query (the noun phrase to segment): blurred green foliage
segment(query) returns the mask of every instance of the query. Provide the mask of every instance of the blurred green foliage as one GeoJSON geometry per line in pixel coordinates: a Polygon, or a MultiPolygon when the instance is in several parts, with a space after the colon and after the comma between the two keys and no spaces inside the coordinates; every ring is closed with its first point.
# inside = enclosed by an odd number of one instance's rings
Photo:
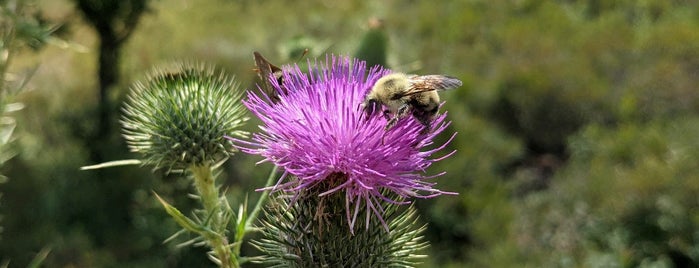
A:
{"type": "MultiPolygon", "coordinates": [[[[152,3],[123,49],[120,69],[123,74],[109,97],[120,103],[131,81],[141,78],[152,66],[175,59],[195,59],[216,64],[238,78],[244,87],[251,88],[255,77],[252,51],[260,51],[276,64],[296,61],[305,47],[313,58],[327,53],[352,54],[361,50],[368,18],[381,18],[386,39],[386,64],[401,72],[452,74],[465,82],[461,89],[442,93],[452,130],[459,133],[450,146],[456,154],[430,168],[430,175],[445,170],[447,174],[434,180],[439,188],[460,194],[415,202],[422,218],[428,225],[427,236],[431,244],[424,267],[597,267],[601,266],[684,267],[699,265],[698,179],[699,89],[699,2],[650,0],[487,1],[301,1],[160,0],[152,3]]],[[[53,248],[46,261],[47,266],[104,267],[200,267],[209,265],[201,248],[178,249],[160,243],[178,228],[164,215],[149,190],[155,189],[183,211],[196,204],[185,196],[191,190],[188,181],[133,167],[90,172],[78,171],[79,166],[89,165],[88,134],[97,127],[93,114],[97,109],[95,66],[96,34],[77,16],[72,2],[43,0],[38,5],[48,20],[63,25],[63,37],[91,49],[86,53],[50,45],[38,51],[22,50],[11,67],[14,71],[41,64],[27,91],[18,97],[27,107],[16,115],[18,155],[0,169],[11,180],[0,186],[4,232],[0,255],[23,267],[44,245],[53,248]]],[[[229,195],[258,197],[252,190],[262,185],[271,166],[253,164],[260,159],[239,154],[232,157],[222,173],[229,195]]],[[[122,138],[116,133],[100,141],[107,159],[131,159],[122,138]]],[[[244,256],[260,253],[247,246],[244,256]]],[[[247,129],[255,132],[257,121],[252,120],[247,129]]]]}
{"type": "MultiPolygon", "coordinates": [[[[36,9],[32,8],[30,1],[0,1],[0,168],[20,151],[15,147],[15,131],[17,124],[14,114],[25,106],[16,100],[16,95],[24,89],[33,72],[10,72],[9,67],[12,63],[15,55],[19,50],[24,48],[39,49],[49,40],[52,32],[44,23],[42,16],[36,9]]],[[[37,254],[30,265],[37,267],[46,256],[48,250],[42,250],[42,254],[37,254]]],[[[1,265],[5,268],[10,261],[0,255],[1,265]]],[[[1,223],[4,215],[0,214],[0,240],[2,240],[3,227],[1,223]]],[[[0,184],[6,183],[8,178],[0,172],[0,184]]],[[[3,193],[0,192],[0,199],[3,193]]]]}

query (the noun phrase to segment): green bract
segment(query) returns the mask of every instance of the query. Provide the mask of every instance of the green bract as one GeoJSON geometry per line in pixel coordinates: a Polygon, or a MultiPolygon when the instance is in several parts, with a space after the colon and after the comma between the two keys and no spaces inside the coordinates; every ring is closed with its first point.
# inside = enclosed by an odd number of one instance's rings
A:
{"type": "MultiPolygon", "coordinates": [[[[428,247],[428,243],[423,236],[426,226],[418,223],[417,210],[412,206],[402,210],[399,204],[383,203],[384,219],[390,231],[386,232],[380,221],[365,221],[367,225],[354,229],[352,234],[346,219],[346,210],[344,196],[336,195],[319,196],[321,189],[307,189],[296,199],[292,196],[279,194],[272,198],[266,207],[266,213],[259,226],[264,237],[251,243],[266,255],[255,261],[269,267],[415,267],[425,256],[418,253],[428,247]]],[[[366,207],[359,207],[359,214],[366,215],[366,207]]]]}
{"type": "Polygon", "coordinates": [[[212,165],[227,158],[235,149],[230,141],[223,136],[246,137],[247,133],[238,129],[248,119],[245,115],[245,110],[240,101],[242,93],[235,81],[224,74],[202,64],[181,63],[168,68],[154,70],[145,81],[140,81],[133,84],[124,107],[121,120],[123,134],[131,151],[141,153],[144,164],[151,165],[156,169],[166,167],[168,172],[178,172],[191,165],[212,165]]]}

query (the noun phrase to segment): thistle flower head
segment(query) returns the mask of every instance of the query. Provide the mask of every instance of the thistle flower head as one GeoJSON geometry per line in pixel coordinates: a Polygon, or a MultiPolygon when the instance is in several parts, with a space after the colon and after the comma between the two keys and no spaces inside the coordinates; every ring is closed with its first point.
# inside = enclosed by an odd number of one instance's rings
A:
{"type": "Polygon", "coordinates": [[[424,175],[426,169],[438,159],[430,159],[431,155],[444,148],[446,144],[427,150],[433,143],[433,138],[444,130],[448,124],[444,114],[437,116],[429,133],[421,133],[424,126],[412,117],[401,119],[395,127],[385,131],[386,119],[377,113],[368,117],[359,106],[377,79],[391,72],[377,66],[367,71],[364,62],[341,57],[329,57],[324,64],[309,64],[308,73],[304,74],[298,66],[284,68],[281,85],[271,76],[271,82],[281,94],[279,102],[273,103],[266,97],[248,93],[248,99],[243,103],[262,121],[261,132],[253,135],[251,141],[233,139],[240,147],[243,152],[260,155],[284,170],[286,174],[273,189],[287,191],[297,195],[305,191],[322,196],[333,194],[344,194],[346,214],[351,230],[354,226],[360,206],[365,206],[367,224],[372,211],[383,223],[381,201],[393,203],[408,203],[407,199],[417,197],[425,198],[447,193],[433,188],[434,183],[426,180],[441,175],[429,176],[424,175]]]}
{"type": "Polygon", "coordinates": [[[246,137],[246,133],[238,128],[248,119],[245,115],[245,110],[240,100],[242,94],[234,80],[210,67],[201,64],[181,63],[168,68],[153,71],[145,81],[134,83],[128,96],[121,120],[123,134],[131,151],[141,153],[145,164],[153,165],[155,169],[166,167],[168,171],[179,171],[192,165],[212,165],[228,157],[236,149],[231,142],[223,136],[246,137]]]}

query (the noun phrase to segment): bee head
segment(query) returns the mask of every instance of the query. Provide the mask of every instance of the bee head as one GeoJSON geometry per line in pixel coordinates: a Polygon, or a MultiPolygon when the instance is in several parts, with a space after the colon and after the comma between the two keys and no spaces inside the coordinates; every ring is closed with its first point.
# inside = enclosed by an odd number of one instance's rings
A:
{"type": "Polygon", "coordinates": [[[370,116],[381,109],[381,105],[379,101],[373,98],[367,97],[364,101],[361,106],[362,110],[366,113],[367,116],[370,116]]]}

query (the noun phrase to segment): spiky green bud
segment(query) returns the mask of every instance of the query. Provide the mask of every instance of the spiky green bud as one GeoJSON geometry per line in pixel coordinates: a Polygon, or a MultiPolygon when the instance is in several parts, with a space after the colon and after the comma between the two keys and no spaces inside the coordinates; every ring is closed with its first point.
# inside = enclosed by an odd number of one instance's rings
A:
{"type": "Polygon", "coordinates": [[[238,129],[247,119],[241,100],[242,92],[235,81],[224,74],[202,64],[181,63],[168,68],[154,70],[146,80],[134,83],[123,110],[122,120],[123,134],[131,151],[143,154],[143,164],[153,165],[155,169],[166,167],[168,171],[180,171],[192,165],[205,166],[214,164],[227,158],[235,149],[230,141],[223,136],[246,137],[247,133],[238,129]]]}
{"type": "MultiPolygon", "coordinates": [[[[346,217],[347,209],[344,195],[338,194],[322,196],[307,191],[292,202],[294,196],[277,195],[266,207],[266,217],[261,222],[264,237],[251,243],[267,255],[261,258],[261,263],[270,267],[413,267],[416,260],[425,256],[416,253],[429,245],[424,240],[422,234],[426,227],[417,223],[417,212],[412,206],[405,209],[396,204],[382,203],[388,232],[379,220],[367,221],[365,226],[351,230],[346,217]]],[[[365,215],[367,208],[360,208],[359,215],[365,215]]]]}
{"type": "Polygon", "coordinates": [[[366,61],[366,66],[371,67],[379,65],[387,69],[387,57],[388,37],[384,29],[382,20],[375,18],[369,19],[369,29],[363,36],[360,42],[360,44],[355,54],[356,58],[366,61]]]}

